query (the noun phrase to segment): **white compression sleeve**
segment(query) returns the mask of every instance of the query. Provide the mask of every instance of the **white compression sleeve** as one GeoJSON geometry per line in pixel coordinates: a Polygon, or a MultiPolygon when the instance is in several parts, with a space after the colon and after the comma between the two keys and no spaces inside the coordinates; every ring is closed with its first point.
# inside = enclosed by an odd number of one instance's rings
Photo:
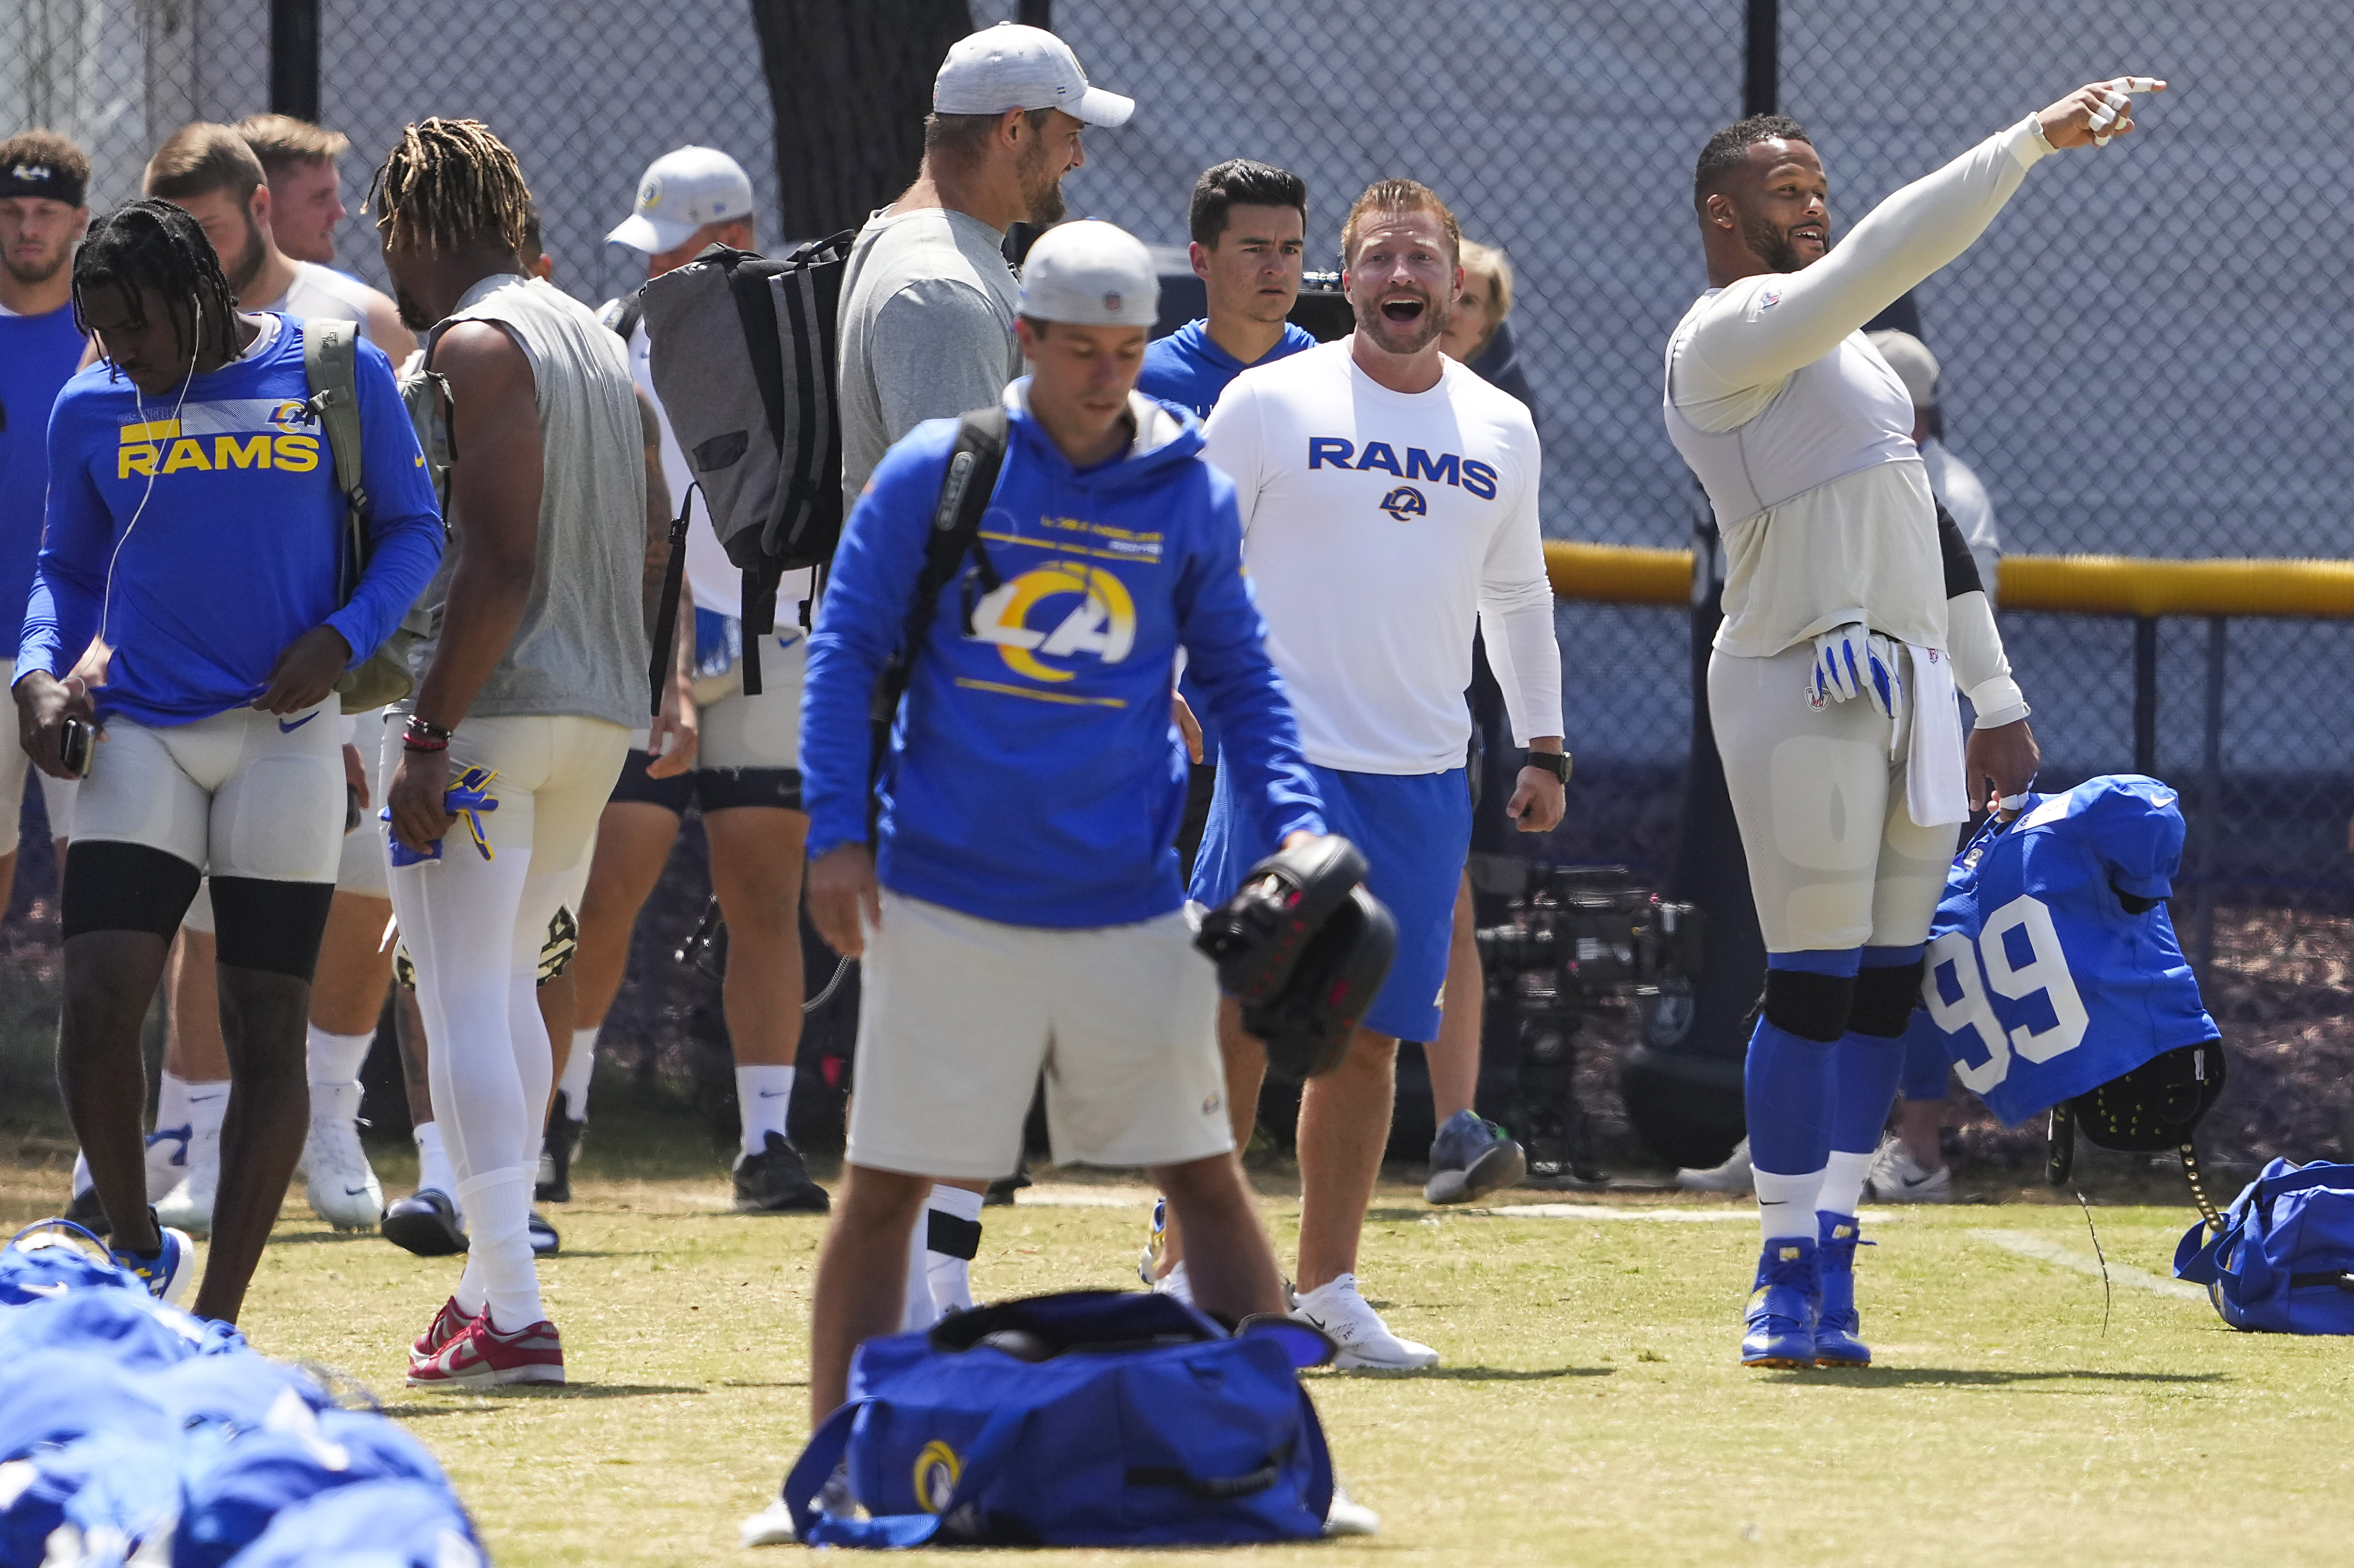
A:
{"type": "Polygon", "coordinates": [[[1976,591],[1954,597],[1947,601],[1948,652],[1959,687],[1976,712],[1975,728],[1985,729],[2008,725],[2028,717],[2031,711],[2013,676],[1986,593],[1976,591]]]}
{"type": "Polygon", "coordinates": [[[1514,741],[1524,747],[1534,736],[1563,734],[1560,649],[1553,620],[1554,601],[1545,568],[1536,498],[1535,462],[1529,463],[1526,490],[1491,541],[1483,564],[1479,618],[1490,663],[1505,698],[1514,741]]]}
{"type": "Polygon", "coordinates": [[[1774,275],[1781,297],[1770,306],[1712,311],[1698,324],[1674,365],[1672,394],[1680,410],[1776,382],[1821,357],[1903,294],[1962,253],[1982,233],[2023,180],[2027,169],[2052,150],[2031,116],[1978,144],[1949,164],[1890,196],[1821,260],[1796,273],[1774,275]]]}

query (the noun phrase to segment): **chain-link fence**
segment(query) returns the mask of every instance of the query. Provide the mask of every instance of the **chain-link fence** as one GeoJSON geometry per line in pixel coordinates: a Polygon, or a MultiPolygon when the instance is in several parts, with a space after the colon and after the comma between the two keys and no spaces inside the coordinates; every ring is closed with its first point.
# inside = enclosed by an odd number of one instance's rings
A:
{"type": "MultiPolygon", "coordinates": [[[[1519,278],[1513,323],[1545,447],[1545,527],[1559,537],[1676,547],[1692,535],[1695,494],[1658,415],[1662,344],[1703,282],[1688,182],[1697,147],[1767,79],[1823,153],[1840,228],[1899,186],[2084,80],[2130,69],[2172,79],[2129,143],[2041,166],[1979,245],[1916,291],[1921,334],[1941,358],[1946,440],[1985,480],[2008,550],[2161,556],[2346,555],[2349,461],[2330,425],[2354,392],[2354,320],[2338,308],[2354,147],[2314,129],[2298,88],[2354,68],[2354,14],[2337,0],[2286,0],[2246,13],[2192,0],[1892,6],[1876,0],[1780,0],[1769,71],[1759,72],[1759,0],[1441,0],[1406,8],[1359,0],[972,0],[974,24],[1046,11],[1098,82],[1139,100],[1130,125],[1089,135],[1087,165],[1066,184],[1073,212],[1112,218],[1154,244],[1182,243],[1188,192],[1202,167],[1240,154],[1289,165],[1310,184],[1310,264],[1331,265],[1348,200],[1375,176],[1411,174],[1451,200],[1468,234],[1502,247],[1519,278]]],[[[2047,784],[2144,765],[2183,787],[2194,833],[2179,911],[2187,942],[2215,956],[2210,995],[2241,1054],[2315,1077],[2354,1054],[2329,983],[2354,911],[2343,824],[2354,790],[2340,736],[2354,727],[2347,625],[2298,620],[2163,621],[2007,610],[2003,621],[2047,757],[2047,784]]],[[[401,122],[428,112],[478,114],[516,147],[540,201],[557,283],[593,302],[636,282],[636,270],[600,245],[650,159],[689,140],[728,149],[750,170],[764,210],[777,195],[778,149],[754,11],[779,0],[323,0],[320,12],[322,119],[353,137],[345,192],[352,203],[401,122]]],[[[99,206],[132,195],[145,152],[186,117],[234,118],[269,105],[268,0],[16,0],[0,13],[0,123],[51,122],[91,147],[99,206]]],[[[1690,719],[1688,622],[1681,609],[1565,603],[1559,612],[1570,742],[1581,756],[1572,821],[1548,853],[1665,868],[1690,719]]],[[[2318,1082],[2224,1126],[2226,1139],[2322,1148],[2318,1082]]],[[[355,218],[340,242],[349,269],[381,282],[371,228],[355,218]]],[[[656,912],[674,921],[695,900],[678,890],[656,912]]]]}

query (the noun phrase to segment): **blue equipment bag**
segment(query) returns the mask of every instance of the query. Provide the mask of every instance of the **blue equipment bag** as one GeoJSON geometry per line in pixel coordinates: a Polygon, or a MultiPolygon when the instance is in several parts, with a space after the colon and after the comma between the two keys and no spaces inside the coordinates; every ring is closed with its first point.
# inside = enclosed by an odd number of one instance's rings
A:
{"type": "Polygon", "coordinates": [[[803,1543],[899,1548],[932,1543],[1110,1546],[1235,1543],[1318,1539],[1331,1502],[1333,1473],[1320,1421],[1296,1369],[1329,1357],[1330,1342],[1299,1324],[1254,1319],[1236,1335],[1168,1295],[1077,1291],[1009,1302],[951,1316],[930,1332],[870,1340],[854,1359],[847,1403],[819,1429],[784,1482],[783,1496],[803,1543]],[[815,1499],[845,1457],[849,1492],[871,1517],[826,1512],[815,1499]]]}
{"type": "Polygon", "coordinates": [[[2200,1224],[2193,1224],[2177,1248],[2175,1276],[2206,1287],[2221,1318],[2237,1330],[2312,1334],[2354,1334],[2354,1164],[2317,1162],[2300,1167],[2286,1159],[2274,1159],[2230,1206],[2221,1233],[2209,1241],[2200,1224]]]}

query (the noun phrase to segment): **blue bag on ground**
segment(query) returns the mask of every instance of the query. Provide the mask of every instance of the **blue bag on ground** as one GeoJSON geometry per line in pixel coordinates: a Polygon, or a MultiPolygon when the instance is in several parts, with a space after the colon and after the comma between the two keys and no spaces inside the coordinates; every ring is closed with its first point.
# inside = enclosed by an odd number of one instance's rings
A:
{"type": "Polygon", "coordinates": [[[2240,1330],[2310,1334],[2354,1334],[2354,1164],[2317,1162],[2303,1166],[2277,1158],[2236,1199],[2225,1213],[2226,1228],[2211,1242],[2202,1224],[2192,1225],[2177,1248],[2175,1276],[2205,1287],[2224,1321],[2240,1330]]]}
{"type": "Polygon", "coordinates": [[[931,1332],[875,1339],[860,1347],[850,1375],[850,1401],[820,1428],[785,1481],[784,1498],[803,1542],[905,1548],[931,1542],[1105,1546],[1235,1543],[1318,1539],[1330,1506],[1333,1475],[1320,1421],[1295,1369],[1306,1357],[1277,1324],[1231,1337],[1215,1322],[1166,1295],[1083,1291],[1009,1302],[950,1317],[931,1332]],[[815,1502],[838,1464],[846,1460],[849,1493],[871,1518],[824,1512],[815,1502]]]}
{"type": "Polygon", "coordinates": [[[410,1480],[369,1481],[324,1492],[278,1513],[262,1534],[234,1559],[237,1568],[480,1568],[484,1559],[470,1520],[446,1489],[410,1480]]]}

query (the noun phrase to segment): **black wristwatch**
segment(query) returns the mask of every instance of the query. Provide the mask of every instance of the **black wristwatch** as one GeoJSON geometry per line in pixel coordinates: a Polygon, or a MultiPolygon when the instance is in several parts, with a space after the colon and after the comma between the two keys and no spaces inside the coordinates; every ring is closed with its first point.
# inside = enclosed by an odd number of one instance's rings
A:
{"type": "Polygon", "coordinates": [[[1531,750],[1524,754],[1524,766],[1549,772],[1565,785],[1571,776],[1572,759],[1567,752],[1553,753],[1531,750]]]}

